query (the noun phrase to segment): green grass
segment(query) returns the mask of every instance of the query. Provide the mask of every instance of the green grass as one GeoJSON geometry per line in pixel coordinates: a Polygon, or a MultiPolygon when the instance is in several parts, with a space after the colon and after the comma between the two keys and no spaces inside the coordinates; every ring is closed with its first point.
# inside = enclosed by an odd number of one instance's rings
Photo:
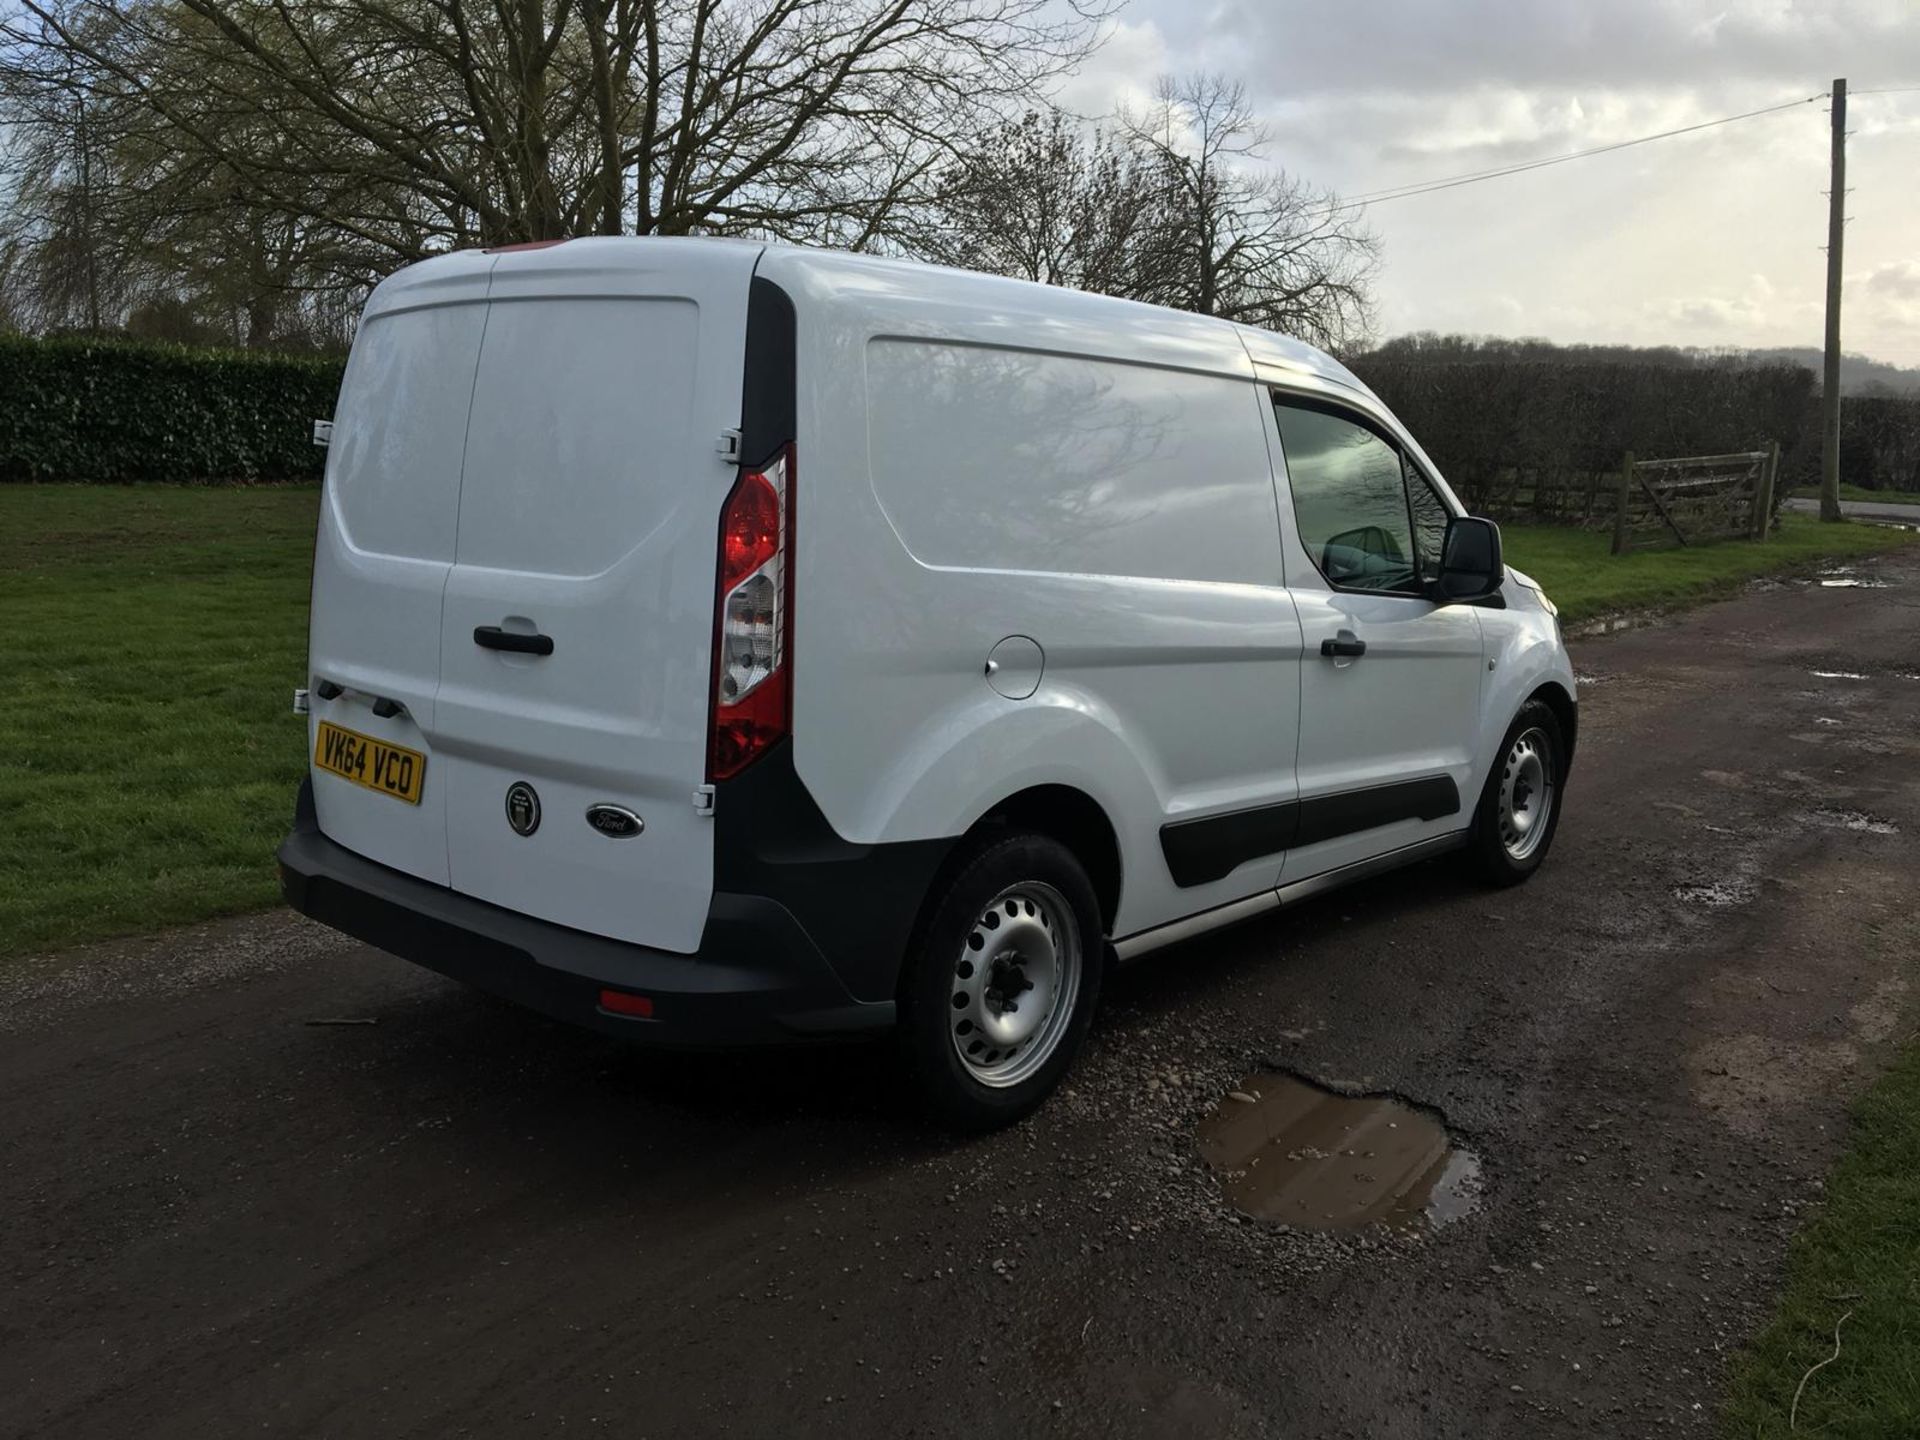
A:
{"type": "MultiPolygon", "coordinates": [[[[317,487],[242,490],[157,487],[0,486],[0,779],[0,957],[267,906],[277,896],[271,854],[284,832],[304,762],[304,729],[287,708],[304,671],[306,612],[317,487]]],[[[1763,571],[1896,546],[1915,537],[1882,527],[1830,526],[1792,515],[1767,545],[1728,544],[1611,559],[1603,534],[1508,526],[1508,556],[1543,584],[1571,620],[1603,610],[1699,598],[1763,571]]]]}
{"type": "MultiPolygon", "coordinates": [[[[1920,506],[1920,493],[1888,490],[1871,490],[1856,485],[1843,483],[1839,488],[1840,498],[1845,501],[1855,501],[1897,505],[1909,505],[1920,506]]],[[[1802,486],[1789,491],[1789,495],[1794,498],[1818,500],[1819,496],[1818,486],[1802,486]]]]}
{"type": "Polygon", "coordinates": [[[290,714],[290,696],[305,670],[305,622],[318,488],[246,490],[0,485],[0,819],[0,957],[264,906],[277,896],[271,852],[285,831],[304,758],[304,727],[290,714]]]}
{"type": "Polygon", "coordinates": [[[1710,598],[1727,592],[1754,576],[1805,567],[1825,558],[1851,558],[1893,550],[1920,540],[1920,535],[1890,527],[1859,524],[1824,524],[1814,517],[1787,513],[1774,534],[1764,543],[1733,541],[1612,556],[1608,534],[1567,528],[1515,525],[1502,527],[1505,556],[1512,565],[1537,580],[1568,622],[1622,609],[1668,605],[1710,598]]]}
{"type": "Polygon", "coordinates": [[[1911,1437],[1920,1434],[1920,1048],[1910,1047],[1902,1060],[1856,1106],[1848,1150],[1826,1184],[1826,1202],[1816,1217],[1797,1235],[1790,1250],[1787,1287],[1770,1327],[1738,1358],[1728,1399],[1724,1429],[1729,1436],[1911,1437]],[[1840,1355],[1808,1379],[1791,1433],[1793,1392],[1811,1366],[1833,1354],[1835,1323],[1850,1312],[1840,1332],[1840,1355]]]}

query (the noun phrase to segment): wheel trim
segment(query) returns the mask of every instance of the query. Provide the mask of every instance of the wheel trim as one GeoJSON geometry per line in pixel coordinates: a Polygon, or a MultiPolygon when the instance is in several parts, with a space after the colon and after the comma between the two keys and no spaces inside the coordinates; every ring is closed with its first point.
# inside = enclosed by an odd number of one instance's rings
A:
{"type": "Polygon", "coordinates": [[[1057,1050],[1070,1025],[1081,982],[1083,950],[1074,911],[1060,891],[1040,881],[1023,881],[1007,887],[981,909],[954,959],[947,1020],[949,1038],[965,1072],[977,1082],[997,1089],[1016,1085],[1035,1074],[1057,1050]]]}
{"type": "Polygon", "coordinates": [[[1539,848],[1548,830],[1556,795],[1550,743],[1544,731],[1535,726],[1517,736],[1503,761],[1497,819],[1501,842],[1510,859],[1524,862],[1539,848]]]}

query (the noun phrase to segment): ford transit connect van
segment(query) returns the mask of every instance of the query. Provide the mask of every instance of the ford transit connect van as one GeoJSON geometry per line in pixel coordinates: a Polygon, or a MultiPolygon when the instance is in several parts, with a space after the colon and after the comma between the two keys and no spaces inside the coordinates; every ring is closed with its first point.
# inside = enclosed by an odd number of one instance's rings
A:
{"type": "Polygon", "coordinates": [[[1215,319],[1010,280],[867,257],[718,239],[592,239],[433,258],[385,280],[366,306],[333,421],[315,557],[310,640],[310,771],[279,859],[286,897],[302,912],[389,951],[573,1023],[668,1046],[893,1033],[927,1097],[952,1122],[988,1126],[1026,1113],[1056,1085],[1087,1030],[1105,967],[1390,866],[1462,847],[1496,883],[1524,880],[1550,848],[1576,735],[1575,687],[1551,602],[1501,560],[1497,529],[1468,517],[1417,443],[1353,374],[1305,344],[1215,319]]]}

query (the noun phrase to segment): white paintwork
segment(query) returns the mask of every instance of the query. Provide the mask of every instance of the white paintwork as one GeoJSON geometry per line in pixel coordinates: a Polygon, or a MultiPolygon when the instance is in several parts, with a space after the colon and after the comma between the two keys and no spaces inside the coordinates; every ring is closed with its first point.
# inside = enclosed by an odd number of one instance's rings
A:
{"type": "Polygon", "coordinates": [[[313,673],[401,699],[416,718],[382,722],[349,695],[315,712],[429,753],[425,796],[418,810],[315,772],[321,829],[351,850],[493,903],[577,928],[688,953],[697,948],[712,895],[712,830],[690,799],[704,780],[717,515],[735,473],[715,448],[720,431],[739,422],[746,297],[758,246],[686,241],[634,245],[587,240],[546,249],[439,260],[401,272],[377,291],[357,341],[335,426],[315,593],[313,673]],[[482,624],[551,636],[555,653],[543,658],[481,649],[471,637],[482,624]],[[338,559],[340,535],[366,531],[414,559],[348,570],[338,559]],[[543,804],[540,828],[523,838],[504,823],[505,792],[516,779],[533,783],[543,804]],[[412,309],[410,278],[461,266],[460,303],[412,309]],[[643,816],[644,833],[615,845],[588,826],[586,809],[605,802],[643,816]],[[388,361],[391,333],[417,338],[423,355],[388,361]]]}
{"type": "Polygon", "coordinates": [[[704,776],[717,516],[732,476],[720,437],[739,423],[748,279],[763,275],[793,298],[798,342],[793,745],[797,773],[837,834],[859,844],[958,836],[1014,793],[1039,785],[1071,785],[1099,804],[1117,832],[1124,875],[1114,935],[1135,936],[1226,906],[1234,912],[1397,850],[1417,855],[1467,823],[1501,735],[1524,697],[1547,682],[1574,693],[1558,631],[1535,590],[1510,582],[1504,611],[1333,590],[1298,539],[1271,389],[1340,400],[1391,432],[1437,482],[1437,470],[1362,383],[1310,346],[1218,320],[985,276],[836,253],[718,241],[602,240],[497,256],[457,256],[404,271],[377,291],[349,368],[332,449],[315,598],[313,673],[401,698],[411,712],[384,731],[352,694],[314,709],[431,752],[422,812],[319,778],[322,829],[353,849],[518,911],[670,949],[694,949],[712,890],[711,822],[691,802],[704,776]],[[1225,878],[1182,890],[1169,877],[1158,835],[1167,822],[1439,773],[1456,779],[1463,811],[1250,861],[1225,878]],[[479,624],[541,630],[557,643],[544,661],[477,649],[470,633],[479,624]],[[525,777],[542,793],[544,822],[531,840],[512,835],[501,812],[506,784],[525,777]],[[645,817],[645,834],[615,846],[585,826],[586,806],[618,803],[645,817]],[[1343,627],[1369,642],[1358,661],[1323,660],[1319,641],[1343,627]],[[405,363],[409,343],[436,351],[433,367],[405,363]]]}
{"type": "Polygon", "coordinates": [[[718,513],[735,475],[715,447],[720,431],[739,422],[746,302],[755,248],[687,242],[645,249],[635,264],[626,245],[586,241],[498,257],[468,436],[456,558],[446,589],[438,713],[452,888],[546,920],[679,952],[697,949],[711,900],[712,824],[692,811],[691,794],[704,780],[718,513]],[[540,632],[554,639],[553,655],[538,659],[479,648],[471,636],[483,624],[540,632]],[[502,823],[505,791],[516,779],[531,782],[543,801],[541,828],[524,838],[502,823]],[[587,808],[604,802],[641,815],[644,833],[615,845],[586,823],[587,808]]]}
{"type": "Polygon", "coordinates": [[[318,823],[328,836],[370,859],[444,886],[448,882],[445,795],[434,750],[434,704],[439,682],[441,598],[453,560],[461,467],[470,399],[481,340],[491,256],[461,253],[411,267],[386,280],[369,300],[345,374],[331,434],[315,553],[309,645],[310,686],[309,755],[321,719],[422,751],[428,756],[422,804],[413,807],[316,770],[313,775],[318,823]],[[397,700],[405,711],[385,720],[370,713],[375,696],[397,700]],[[323,680],[347,688],[331,701],[318,693],[323,680]]]}
{"type": "Polygon", "coordinates": [[[1266,445],[1251,413],[1250,365],[1231,332],[1187,316],[1179,344],[1157,346],[1097,321],[1115,302],[1076,295],[1035,324],[1028,285],[943,271],[939,287],[899,288],[902,266],[856,262],[821,271],[805,252],[773,252],[760,271],[792,291],[800,308],[801,515],[811,515],[807,476],[831,475],[855,493],[830,496],[837,523],[800,525],[797,583],[795,766],[829,818],[847,839],[877,841],[959,834],[1005,797],[1035,784],[1071,784],[1102,803],[1130,857],[1118,924],[1139,929],[1166,911],[1220,904],[1274,885],[1279,857],[1250,861],[1225,879],[1181,892],[1160,860],[1158,830],[1167,819],[1292,799],[1300,631],[1280,574],[1276,503],[1266,445]],[[1031,637],[1047,655],[1043,685],[1028,699],[1014,703],[978,684],[977,657],[1014,632],[1031,637]],[[866,425],[807,422],[844,396],[847,378],[825,358],[838,352],[864,356],[866,425]],[[814,576],[863,574],[862,586],[827,584],[814,576]],[[1159,350],[1168,364],[1146,366],[1124,357],[1159,350]],[[1056,349],[1009,349],[1008,336],[1056,349]],[[941,333],[937,345],[897,337],[941,333]]]}
{"type": "MultiPolygon", "coordinates": [[[[1282,867],[1283,884],[1334,870],[1462,828],[1479,793],[1476,766],[1484,654],[1480,606],[1439,606],[1429,600],[1401,595],[1342,591],[1326,583],[1305,547],[1292,503],[1281,519],[1285,563],[1303,632],[1298,780],[1302,800],[1433,775],[1449,775],[1459,790],[1464,812],[1427,822],[1408,820],[1288,851],[1282,867]],[[1369,647],[1361,658],[1325,657],[1320,643],[1347,631],[1369,647]]],[[[1337,397],[1405,441],[1405,433],[1370,393],[1337,397]]],[[[1283,446],[1270,405],[1265,416],[1284,494],[1291,500],[1283,446]]],[[[1292,376],[1279,390],[1332,399],[1324,389],[1303,387],[1292,376]]]]}

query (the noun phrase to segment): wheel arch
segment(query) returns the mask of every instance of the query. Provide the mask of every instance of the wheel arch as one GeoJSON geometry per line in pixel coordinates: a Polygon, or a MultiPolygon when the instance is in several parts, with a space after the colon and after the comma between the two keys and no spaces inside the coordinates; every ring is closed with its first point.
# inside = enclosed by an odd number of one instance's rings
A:
{"type": "Polygon", "coordinates": [[[1527,697],[1527,703],[1538,701],[1544,704],[1552,711],[1561,730],[1564,752],[1561,758],[1563,774],[1571,769],[1578,728],[1578,704],[1566,688],[1556,681],[1549,681],[1536,687],[1527,697]]]}
{"type": "Polygon", "coordinates": [[[989,808],[968,834],[992,827],[1028,830],[1051,837],[1069,849],[1087,872],[1098,899],[1104,928],[1111,934],[1118,912],[1123,876],[1119,838],[1103,807],[1087,793],[1068,784],[1050,783],[1027,787],[989,808]]]}
{"type": "Polygon", "coordinates": [[[916,945],[929,915],[953,875],[965,864],[979,838],[1001,832],[1028,831],[1054,839],[1069,850],[1086,871],[1098,901],[1104,932],[1113,933],[1121,895],[1122,869],[1118,836],[1104,808],[1085,791],[1065,783],[1042,783],[1026,787],[987,807],[975,822],[954,841],[944,863],[927,888],[914,930],[916,945]]]}

